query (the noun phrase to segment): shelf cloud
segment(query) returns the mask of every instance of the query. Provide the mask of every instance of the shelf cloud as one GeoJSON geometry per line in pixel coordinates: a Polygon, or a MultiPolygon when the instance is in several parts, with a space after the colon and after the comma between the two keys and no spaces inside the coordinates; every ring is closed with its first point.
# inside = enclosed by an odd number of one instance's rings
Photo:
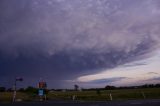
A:
{"type": "MultiPolygon", "coordinates": [[[[0,3],[0,65],[1,71],[0,76],[7,77],[20,75],[33,78],[45,77],[51,85],[52,81],[61,85],[64,80],[75,79],[82,75],[86,75],[100,72],[102,70],[115,68],[120,65],[123,65],[128,62],[132,62],[152,57],[154,51],[159,50],[160,42],[160,19],[159,21],[160,13],[160,0],[44,0],[46,1],[40,0],[1,0],[0,3]]],[[[144,64],[133,64],[136,65],[146,65],[144,64]]]]}

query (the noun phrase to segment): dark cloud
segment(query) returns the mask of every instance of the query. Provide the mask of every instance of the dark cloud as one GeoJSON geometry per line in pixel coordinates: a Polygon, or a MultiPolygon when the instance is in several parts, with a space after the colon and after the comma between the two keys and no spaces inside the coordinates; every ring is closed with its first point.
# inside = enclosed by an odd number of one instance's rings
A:
{"type": "Polygon", "coordinates": [[[152,78],[147,81],[155,81],[155,80],[159,81],[160,79],[160,77],[154,77],[156,78],[152,78]]]}
{"type": "Polygon", "coordinates": [[[131,67],[140,66],[147,65],[147,63],[136,63],[132,64],[128,64],[122,65],[125,67],[131,67]]]}
{"type": "Polygon", "coordinates": [[[115,77],[113,78],[109,78],[97,80],[92,81],[89,83],[94,83],[103,84],[101,83],[106,84],[112,84],[114,82],[121,81],[119,80],[128,79],[125,77],[115,77]]]}
{"type": "Polygon", "coordinates": [[[151,74],[158,75],[158,73],[154,72],[149,72],[146,74],[151,74]]]}
{"type": "Polygon", "coordinates": [[[93,73],[105,68],[113,68],[124,63],[146,58],[146,55],[157,49],[159,45],[159,22],[159,5],[157,5],[158,0],[153,1],[151,0],[122,0],[124,1],[116,0],[44,0],[46,1],[39,0],[1,0],[0,3],[0,68],[0,76],[6,77],[6,79],[12,76],[25,76],[27,80],[30,79],[39,79],[39,77],[45,77],[48,82],[56,84],[61,83],[65,80],[77,78],[78,76],[93,73]]]}

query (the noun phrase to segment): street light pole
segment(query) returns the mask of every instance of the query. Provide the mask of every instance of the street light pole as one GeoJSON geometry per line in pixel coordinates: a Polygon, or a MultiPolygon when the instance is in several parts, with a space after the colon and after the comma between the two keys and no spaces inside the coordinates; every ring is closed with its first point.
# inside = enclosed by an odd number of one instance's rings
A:
{"type": "Polygon", "coordinates": [[[15,77],[14,87],[13,96],[13,102],[15,102],[16,98],[16,89],[17,81],[15,77]]]}
{"type": "Polygon", "coordinates": [[[17,101],[16,100],[16,96],[17,90],[16,92],[17,88],[16,90],[17,86],[16,88],[17,84],[17,81],[23,81],[23,78],[19,77],[18,77],[16,78],[15,79],[14,86],[13,90],[14,88],[13,95],[13,102],[17,101]]]}

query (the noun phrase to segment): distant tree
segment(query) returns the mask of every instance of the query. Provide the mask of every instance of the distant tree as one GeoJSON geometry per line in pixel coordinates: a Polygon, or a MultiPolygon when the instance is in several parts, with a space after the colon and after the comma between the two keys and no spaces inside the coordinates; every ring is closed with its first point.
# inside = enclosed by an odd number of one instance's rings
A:
{"type": "Polygon", "coordinates": [[[142,85],[142,88],[149,88],[149,84],[144,84],[146,85],[142,85]]]}
{"type": "Polygon", "coordinates": [[[0,87],[0,92],[5,92],[6,90],[6,88],[4,87],[0,87]]]}
{"type": "Polygon", "coordinates": [[[8,92],[12,92],[14,90],[12,88],[8,88],[7,91],[8,92]]]}
{"type": "Polygon", "coordinates": [[[97,95],[101,95],[101,93],[100,89],[97,89],[96,91],[97,95]]]}
{"type": "Polygon", "coordinates": [[[153,88],[154,86],[154,84],[149,84],[149,88],[153,88]]]}
{"type": "Polygon", "coordinates": [[[113,90],[117,88],[115,86],[111,86],[107,85],[105,88],[107,90],[113,90]]]}
{"type": "Polygon", "coordinates": [[[38,89],[30,86],[24,90],[26,91],[25,92],[29,93],[36,94],[38,93],[38,89]]]}
{"type": "Polygon", "coordinates": [[[75,84],[74,87],[74,88],[77,92],[79,88],[79,86],[75,84]]]}
{"type": "Polygon", "coordinates": [[[25,90],[24,88],[21,88],[17,91],[22,92],[26,91],[25,90]]]}
{"type": "Polygon", "coordinates": [[[156,84],[155,86],[156,88],[160,87],[160,84],[156,84]]]}

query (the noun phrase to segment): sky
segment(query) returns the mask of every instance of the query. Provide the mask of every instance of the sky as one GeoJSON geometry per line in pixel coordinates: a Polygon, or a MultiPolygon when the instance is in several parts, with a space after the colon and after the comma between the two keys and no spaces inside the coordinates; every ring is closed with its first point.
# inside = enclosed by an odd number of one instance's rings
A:
{"type": "Polygon", "coordinates": [[[128,86],[155,83],[160,83],[160,25],[160,0],[0,0],[0,86],[12,87],[14,82],[15,77],[23,77],[24,81],[22,82],[17,82],[19,87],[35,86],[36,87],[39,81],[46,81],[49,88],[73,88],[75,83],[76,84],[83,88],[100,87],[105,87],[106,85],[121,86],[128,86]]]}

